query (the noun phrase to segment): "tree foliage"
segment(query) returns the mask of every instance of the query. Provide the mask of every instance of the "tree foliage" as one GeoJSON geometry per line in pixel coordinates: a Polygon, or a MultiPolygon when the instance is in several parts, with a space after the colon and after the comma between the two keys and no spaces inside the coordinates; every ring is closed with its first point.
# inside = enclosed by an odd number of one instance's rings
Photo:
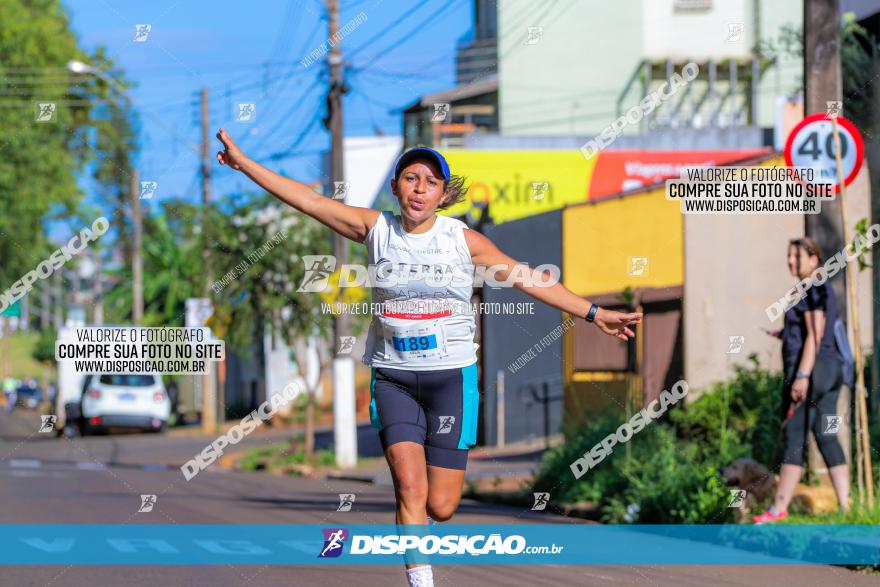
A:
{"type": "Polygon", "coordinates": [[[76,173],[91,157],[88,139],[89,114],[96,98],[104,92],[93,80],[76,85],[64,67],[70,59],[89,61],[92,57],[79,47],[66,14],[59,0],[4,0],[0,5],[0,128],[4,129],[0,142],[0,245],[0,284],[10,284],[35,266],[53,248],[41,228],[43,221],[54,217],[73,218],[81,195],[76,183],[76,173]],[[37,122],[38,103],[54,103],[55,109],[51,121],[37,122]]]}

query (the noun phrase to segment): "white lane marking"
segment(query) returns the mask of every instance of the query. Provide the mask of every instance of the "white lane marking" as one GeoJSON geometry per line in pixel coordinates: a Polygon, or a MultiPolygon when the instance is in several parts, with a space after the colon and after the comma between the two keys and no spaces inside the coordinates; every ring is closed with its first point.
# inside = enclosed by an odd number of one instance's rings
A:
{"type": "Polygon", "coordinates": [[[12,459],[8,462],[10,467],[21,468],[37,468],[41,467],[41,463],[39,460],[31,459],[12,459]]]}
{"type": "Polygon", "coordinates": [[[13,470],[9,472],[12,477],[27,478],[47,478],[45,477],[54,478],[66,478],[70,476],[59,471],[29,470],[13,470]]]}
{"type": "Polygon", "coordinates": [[[107,468],[104,463],[87,461],[81,461],[76,463],[76,468],[82,470],[104,470],[107,468]]]}

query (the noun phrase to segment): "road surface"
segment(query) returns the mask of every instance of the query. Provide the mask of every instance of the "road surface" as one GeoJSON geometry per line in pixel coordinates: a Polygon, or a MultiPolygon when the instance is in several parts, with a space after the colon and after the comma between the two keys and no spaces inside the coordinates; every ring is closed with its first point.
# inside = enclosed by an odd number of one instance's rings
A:
{"type": "MultiPolygon", "coordinates": [[[[203,447],[211,438],[146,435],[121,435],[69,440],[36,433],[40,421],[34,413],[19,410],[10,415],[0,415],[0,519],[2,523],[41,524],[311,524],[394,523],[393,496],[388,487],[348,481],[329,481],[225,471],[215,465],[188,482],[173,465],[184,462],[203,447]],[[336,512],[339,493],[356,493],[356,504],[351,512],[336,512]],[[153,512],[138,513],[141,493],[158,495],[153,512]]],[[[682,587],[763,585],[809,587],[880,585],[880,578],[830,566],[562,566],[549,564],[545,566],[435,566],[435,584],[455,586],[502,586],[633,585],[682,587]]],[[[404,571],[397,566],[258,566],[229,564],[222,566],[15,566],[0,568],[0,585],[21,587],[100,586],[148,587],[184,585],[188,587],[356,585],[361,587],[406,585],[404,571]]],[[[585,523],[559,516],[464,500],[454,522],[501,524],[531,522],[585,523]]],[[[276,431],[252,435],[247,442],[251,445],[282,439],[290,433],[276,431]]],[[[375,451],[375,437],[368,428],[361,432],[365,452],[375,451]]]]}

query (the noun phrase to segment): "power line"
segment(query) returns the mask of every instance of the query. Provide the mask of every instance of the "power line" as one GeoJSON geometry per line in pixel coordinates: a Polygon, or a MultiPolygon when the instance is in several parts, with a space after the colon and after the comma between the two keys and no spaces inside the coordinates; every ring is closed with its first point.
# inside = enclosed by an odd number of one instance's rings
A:
{"type": "Polygon", "coordinates": [[[320,109],[316,109],[315,113],[310,121],[286,150],[277,152],[269,155],[266,159],[275,161],[289,157],[293,153],[296,146],[300,144],[322,119],[322,113],[320,109]]]}
{"type": "MultiPolygon", "coordinates": [[[[290,118],[292,113],[297,112],[304,101],[315,89],[320,87],[321,79],[316,79],[311,85],[300,97],[281,117],[282,122],[290,118]]],[[[258,151],[282,128],[282,124],[278,124],[266,135],[253,150],[258,151]]]]}
{"type": "MultiPolygon", "coordinates": [[[[379,61],[381,57],[394,49],[402,46],[412,37],[411,33],[420,29],[434,19],[453,6],[456,0],[448,0],[440,8],[424,19],[406,34],[402,35],[403,40],[391,45],[379,54],[371,57],[370,61],[374,63],[379,61]]],[[[348,55],[348,59],[352,59],[369,46],[375,41],[386,36],[391,29],[399,26],[402,22],[412,15],[416,14],[416,10],[410,10],[399,19],[391,23],[376,35],[354,50],[348,55]]]]}

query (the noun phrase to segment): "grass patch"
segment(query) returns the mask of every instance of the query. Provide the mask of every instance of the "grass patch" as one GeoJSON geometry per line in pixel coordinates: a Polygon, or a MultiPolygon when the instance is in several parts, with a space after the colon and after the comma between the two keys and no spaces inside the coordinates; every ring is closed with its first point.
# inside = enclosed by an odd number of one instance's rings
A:
{"type": "Polygon", "coordinates": [[[873,508],[856,503],[851,508],[849,512],[829,512],[825,513],[808,515],[796,514],[791,514],[785,519],[777,523],[786,524],[803,524],[834,525],[838,524],[847,525],[880,525],[880,497],[876,497],[873,508]]]}
{"type": "MultiPolygon", "coordinates": [[[[307,465],[315,467],[326,466],[332,466],[335,462],[335,455],[333,451],[323,450],[315,451],[311,458],[307,458],[301,443],[291,438],[290,441],[247,450],[242,457],[239,466],[242,470],[251,471],[271,471],[287,468],[292,465],[307,465]]],[[[287,473],[294,473],[292,470],[287,473]]]]}
{"type": "Polygon", "coordinates": [[[42,382],[44,366],[32,357],[32,353],[39,338],[39,333],[23,332],[11,334],[5,343],[8,351],[8,363],[11,376],[17,379],[32,378],[42,382]]]}

